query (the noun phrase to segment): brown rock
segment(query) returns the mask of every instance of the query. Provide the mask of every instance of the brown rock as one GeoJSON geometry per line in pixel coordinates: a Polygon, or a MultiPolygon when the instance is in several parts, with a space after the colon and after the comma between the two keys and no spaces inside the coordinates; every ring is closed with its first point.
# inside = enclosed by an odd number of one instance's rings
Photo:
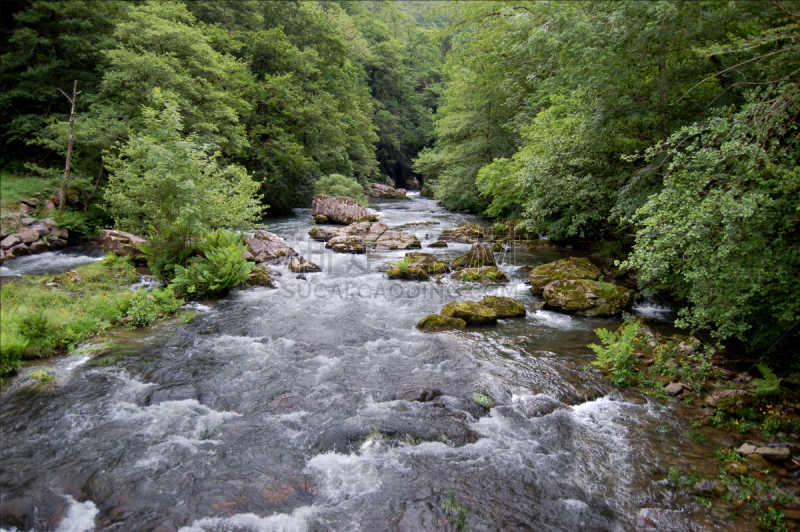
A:
{"type": "Polygon", "coordinates": [[[5,226],[0,226],[0,238],[4,238],[10,234],[10,230],[9,227],[5,226]]]}
{"type": "Polygon", "coordinates": [[[35,198],[20,198],[20,203],[23,204],[27,205],[33,208],[37,208],[39,204],[39,200],[35,198]]]}
{"type": "Polygon", "coordinates": [[[305,273],[318,272],[322,271],[322,268],[315,264],[302,257],[297,256],[291,258],[289,265],[290,270],[296,273],[305,273]]]}
{"type": "Polygon", "coordinates": [[[257,230],[253,237],[245,239],[245,243],[248,247],[251,254],[255,257],[255,261],[259,263],[277,264],[289,262],[291,258],[297,256],[297,252],[286,244],[283,239],[273,233],[263,230],[257,230]]]}
{"type": "Polygon", "coordinates": [[[409,233],[400,232],[389,229],[385,224],[377,222],[358,222],[340,230],[336,236],[328,240],[325,247],[341,253],[364,253],[367,249],[380,250],[400,250],[420,248],[421,244],[415,236],[409,233]]]}
{"type": "Polygon", "coordinates": [[[48,199],[44,201],[44,209],[47,211],[54,211],[56,208],[55,204],[50,200],[48,199]]]}
{"type": "Polygon", "coordinates": [[[40,234],[36,231],[32,229],[28,228],[23,228],[18,231],[17,234],[20,239],[23,243],[28,244],[34,242],[40,238],[40,234]]]}
{"type": "Polygon", "coordinates": [[[27,217],[23,217],[19,220],[21,224],[26,225],[24,226],[29,226],[35,223],[37,223],[37,219],[30,217],[25,216],[27,217]]]}
{"type": "Polygon", "coordinates": [[[254,262],[255,261],[255,257],[253,255],[250,251],[244,251],[242,254],[242,258],[250,262],[254,262]]]}
{"type": "Polygon", "coordinates": [[[29,249],[32,254],[36,254],[44,252],[49,250],[49,246],[45,242],[41,240],[37,240],[29,245],[29,249]]]}
{"type": "Polygon", "coordinates": [[[749,443],[745,443],[738,449],[737,450],[738,453],[746,456],[749,455],[754,454],[758,448],[757,446],[749,443]]]}
{"type": "Polygon", "coordinates": [[[386,185],[375,183],[369,183],[368,187],[365,191],[366,196],[374,197],[400,199],[409,199],[406,194],[406,190],[402,188],[396,188],[386,185]]]}
{"type": "Polygon", "coordinates": [[[724,472],[730,475],[737,476],[743,476],[749,474],[749,468],[744,464],[740,462],[736,461],[727,461],[722,464],[722,468],[724,472]]]}
{"type": "Polygon", "coordinates": [[[57,226],[57,223],[51,218],[44,218],[46,219],[39,220],[38,224],[39,223],[43,224],[52,229],[53,228],[57,226]]]}
{"type": "Polygon", "coordinates": [[[6,251],[6,258],[14,258],[30,254],[29,248],[25,244],[21,243],[12,247],[6,251]]]}
{"type": "Polygon", "coordinates": [[[34,213],[36,209],[26,204],[22,203],[21,203],[19,207],[19,212],[25,214],[32,214],[34,213]]]}
{"type": "Polygon", "coordinates": [[[668,395],[672,396],[676,396],[683,392],[684,386],[680,383],[672,382],[665,387],[664,390],[668,395]]]}
{"type": "Polygon", "coordinates": [[[756,449],[755,454],[760,455],[766,459],[772,461],[784,461],[790,458],[790,450],[786,447],[760,447],[756,449]]]}
{"type": "Polygon", "coordinates": [[[326,242],[331,239],[335,237],[340,235],[339,229],[328,227],[313,227],[308,233],[311,238],[318,241],[322,241],[326,242]]]}
{"type": "Polygon", "coordinates": [[[0,243],[0,248],[4,249],[8,249],[22,242],[20,236],[16,234],[12,234],[3,239],[0,243]]]}
{"type": "Polygon", "coordinates": [[[371,213],[356,201],[346,197],[333,197],[322,194],[318,194],[315,198],[312,205],[312,216],[316,216],[321,215],[327,217],[328,221],[332,223],[345,224],[351,224],[357,222],[377,220],[377,216],[371,213]]]}
{"type": "Polygon", "coordinates": [[[448,242],[473,243],[491,239],[491,235],[487,232],[485,228],[475,224],[466,222],[454,227],[446,229],[440,234],[438,241],[448,242]]]}
{"type": "MultiPolygon", "coordinates": [[[[138,246],[146,243],[146,240],[138,236],[126,232],[114,230],[103,230],[99,233],[104,252],[111,253],[122,256],[138,257],[144,254],[138,246]]],[[[58,228],[54,228],[52,235],[61,237],[57,233],[58,228]]]]}
{"type": "Polygon", "coordinates": [[[30,226],[30,230],[36,231],[40,236],[44,236],[50,234],[52,230],[46,225],[42,223],[36,223],[30,226]]]}

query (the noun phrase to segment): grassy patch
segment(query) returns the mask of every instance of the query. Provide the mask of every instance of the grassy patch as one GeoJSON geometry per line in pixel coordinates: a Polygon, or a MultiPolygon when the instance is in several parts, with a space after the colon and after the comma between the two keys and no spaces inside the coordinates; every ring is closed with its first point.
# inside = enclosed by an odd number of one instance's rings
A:
{"type": "Polygon", "coordinates": [[[37,192],[47,195],[44,189],[49,188],[54,191],[58,184],[32,176],[24,177],[4,171],[0,173],[0,199],[4,207],[18,203],[20,198],[28,198],[37,192]]]}
{"type": "Polygon", "coordinates": [[[131,325],[148,325],[160,317],[175,313],[183,301],[176,299],[170,289],[142,290],[132,293],[125,287],[139,279],[132,263],[125,258],[109,256],[106,260],[79,267],[74,271],[56,275],[27,276],[4,283],[0,292],[0,374],[5,375],[14,371],[23,360],[46,357],[67,352],[78,344],[103,333],[123,319],[131,325]]]}

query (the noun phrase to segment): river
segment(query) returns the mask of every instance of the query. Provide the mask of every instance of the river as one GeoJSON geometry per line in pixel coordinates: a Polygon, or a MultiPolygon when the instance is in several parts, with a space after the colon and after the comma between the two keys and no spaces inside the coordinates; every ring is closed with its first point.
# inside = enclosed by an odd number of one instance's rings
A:
{"type": "MultiPolygon", "coordinates": [[[[578,317],[532,308],[537,301],[524,286],[526,266],[552,261],[570,254],[569,250],[498,254],[499,265],[512,281],[501,288],[453,282],[388,281],[378,268],[403,257],[402,251],[356,255],[334,254],[307,237],[311,213],[306,208],[292,217],[270,220],[270,229],[324,270],[301,278],[283,269],[276,288],[235,291],[222,299],[195,305],[199,316],[192,324],[165,323],[153,329],[120,334],[105,354],[125,354],[106,366],[94,363],[100,355],[82,352],[44,363],[58,378],[45,386],[23,376],[7,380],[0,411],[3,453],[0,473],[4,526],[27,530],[292,531],[457,530],[442,508],[461,505],[464,530],[663,530],[726,529],[726,523],[716,525],[702,505],[680,505],[662,479],[675,458],[692,444],[674,413],[654,402],[616,390],[598,372],[583,370],[594,359],[586,344],[598,341],[592,329],[617,327],[622,320],[578,317]],[[494,328],[430,334],[415,330],[415,323],[451,300],[479,299],[488,293],[516,297],[530,308],[525,320],[503,320],[494,328]],[[422,390],[439,390],[442,395],[427,403],[397,399],[422,390]],[[496,403],[489,411],[471,400],[474,392],[488,394],[496,403]],[[527,342],[508,343],[523,335],[527,342]]],[[[388,200],[372,201],[385,224],[418,234],[425,251],[450,258],[467,251],[467,243],[425,250],[442,229],[478,218],[446,211],[433,200],[414,196],[412,201],[388,200]]],[[[638,312],[660,314],[661,308],[644,306],[638,312]]]]}

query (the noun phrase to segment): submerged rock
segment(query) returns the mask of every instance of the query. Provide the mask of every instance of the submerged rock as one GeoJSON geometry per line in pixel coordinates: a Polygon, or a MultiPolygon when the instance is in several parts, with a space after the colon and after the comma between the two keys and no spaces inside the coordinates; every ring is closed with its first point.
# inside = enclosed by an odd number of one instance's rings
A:
{"type": "Polygon", "coordinates": [[[465,222],[454,227],[443,230],[438,239],[440,241],[449,242],[474,243],[492,238],[484,227],[467,222],[465,222]]]}
{"type": "Polygon", "coordinates": [[[464,329],[467,324],[463,319],[451,317],[448,317],[436,314],[432,314],[427,316],[417,323],[416,327],[424,331],[433,332],[455,329],[464,329]]]}
{"type": "Polygon", "coordinates": [[[104,252],[134,258],[139,257],[144,255],[139,246],[148,243],[145,239],[127,232],[106,229],[100,232],[100,238],[104,252]]]}
{"type": "Polygon", "coordinates": [[[545,286],[542,294],[548,306],[559,308],[565,311],[588,316],[607,316],[619,314],[633,303],[633,292],[621,287],[607,283],[588,280],[559,280],[551,282],[545,286]]]}
{"type": "Polygon", "coordinates": [[[441,312],[441,316],[457,318],[465,321],[467,325],[476,325],[480,326],[487,325],[495,325],[498,318],[497,312],[492,309],[477,302],[471,301],[464,302],[452,302],[444,306],[441,312]]]}
{"type": "Polygon", "coordinates": [[[447,242],[441,241],[437,241],[429,244],[427,247],[432,248],[447,248],[448,246],[447,242]]]}
{"type": "Polygon", "coordinates": [[[369,183],[367,189],[365,189],[365,195],[372,197],[400,199],[410,199],[406,194],[406,190],[402,188],[395,188],[391,186],[375,183],[369,183]]]}
{"type": "Polygon", "coordinates": [[[452,269],[459,270],[469,268],[478,268],[486,266],[496,266],[496,262],[494,256],[491,245],[487,243],[475,243],[467,253],[455,259],[452,263],[452,269]]]}
{"type": "Polygon", "coordinates": [[[498,318],[524,317],[526,314],[526,310],[524,306],[521,302],[509,297],[495,296],[485,296],[480,304],[491,309],[496,313],[498,318]]]}
{"type": "Polygon", "coordinates": [[[509,280],[504,273],[494,266],[485,266],[487,267],[475,268],[469,268],[453,273],[453,279],[466,282],[479,282],[483,284],[494,283],[507,283],[509,280]]]}
{"type": "Polygon", "coordinates": [[[369,221],[374,221],[378,219],[377,215],[371,213],[364,207],[353,199],[343,196],[335,198],[324,194],[318,194],[313,201],[311,215],[315,217],[320,216],[326,217],[327,221],[331,223],[344,224],[351,224],[356,222],[369,221]]]}
{"type": "Polygon", "coordinates": [[[314,227],[307,232],[311,238],[318,241],[327,241],[339,235],[340,233],[339,229],[334,228],[330,227],[314,227]]]}
{"type": "Polygon", "coordinates": [[[396,396],[396,400],[402,400],[412,402],[429,402],[434,400],[435,398],[443,395],[441,391],[437,389],[423,389],[421,390],[412,390],[400,393],[396,396]]]}
{"type": "Polygon", "coordinates": [[[541,294],[545,286],[553,281],[559,280],[584,279],[597,280],[602,274],[600,269],[594,266],[587,258],[571,257],[538,266],[531,271],[529,275],[529,279],[531,283],[531,290],[534,295],[541,294]]]}
{"type": "Polygon", "coordinates": [[[411,266],[401,267],[396,265],[386,271],[389,279],[417,280],[422,281],[430,280],[430,275],[422,268],[415,266],[411,266]]]}

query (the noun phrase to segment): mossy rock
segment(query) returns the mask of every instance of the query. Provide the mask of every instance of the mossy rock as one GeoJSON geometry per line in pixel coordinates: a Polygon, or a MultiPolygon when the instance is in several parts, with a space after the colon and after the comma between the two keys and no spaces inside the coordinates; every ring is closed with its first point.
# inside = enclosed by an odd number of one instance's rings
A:
{"type": "Polygon", "coordinates": [[[465,321],[467,325],[495,325],[499,315],[492,309],[474,301],[468,301],[464,302],[452,302],[444,306],[440,314],[447,317],[459,318],[465,321]]]}
{"type": "Polygon", "coordinates": [[[499,318],[503,318],[524,317],[526,314],[526,310],[524,306],[521,302],[509,297],[495,296],[485,296],[480,304],[494,310],[498,317],[499,318]]]}
{"type": "Polygon", "coordinates": [[[590,316],[608,316],[618,314],[633,304],[633,292],[622,287],[607,283],[583,279],[576,280],[559,280],[551,282],[544,287],[542,294],[548,306],[560,308],[567,312],[590,316]]]}
{"type": "Polygon", "coordinates": [[[507,283],[509,280],[504,273],[494,266],[486,266],[488,267],[476,268],[469,268],[453,273],[453,279],[466,282],[479,282],[483,284],[496,283],[507,283]]]}
{"type": "Polygon", "coordinates": [[[497,266],[492,249],[492,245],[488,243],[479,243],[473,244],[469,251],[463,255],[455,259],[452,263],[452,269],[459,270],[469,268],[478,268],[488,266],[497,266]]]}
{"type": "Polygon", "coordinates": [[[719,410],[731,415],[738,416],[741,414],[743,409],[751,409],[756,410],[760,405],[760,399],[758,395],[753,392],[746,390],[732,389],[730,390],[723,390],[717,391],[708,396],[706,400],[706,404],[715,407],[719,410]]]}
{"type": "Polygon", "coordinates": [[[271,271],[263,265],[258,265],[249,274],[246,282],[248,286],[258,286],[262,287],[275,288],[274,283],[274,278],[271,271]]]}
{"type": "Polygon", "coordinates": [[[323,215],[319,214],[321,215],[315,215],[313,219],[314,223],[321,224],[325,224],[329,223],[329,219],[327,216],[323,215]]]}
{"type": "Polygon", "coordinates": [[[415,280],[422,281],[430,280],[429,274],[424,269],[413,266],[402,268],[395,266],[387,271],[387,275],[389,279],[415,280]]]}
{"type": "Polygon", "coordinates": [[[584,279],[597,280],[603,273],[586,258],[574,257],[570,257],[561,260],[538,266],[531,271],[529,275],[529,279],[531,283],[531,290],[534,295],[540,295],[546,285],[556,280],[579,279],[584,279]]]}
{"type": "Polygon", "coordinates": [[[450,265],[448,261],[437,259],[434,255],[418,252],[410,252],[405,254],[405,259],[408,263],[410,267],[415,267],[423,270],[430,275],[440,275],[450,271],[450,265]]]}
{"type": "Polygon", "coordinates": [[[496,242],[492,247],[492,251],[495,252],[502,252],[504,248],[502,242],[496,242]]]}
{"type": "Polygon", "coordinates": [[[448,317],[436,314],[432,314],[427,316],[417,323],[416,327],[421,330],[428,332],[435,332],[447,330],[458,330],[466,328],[466,322],[462,319],[452,317],[448,317]]]}

